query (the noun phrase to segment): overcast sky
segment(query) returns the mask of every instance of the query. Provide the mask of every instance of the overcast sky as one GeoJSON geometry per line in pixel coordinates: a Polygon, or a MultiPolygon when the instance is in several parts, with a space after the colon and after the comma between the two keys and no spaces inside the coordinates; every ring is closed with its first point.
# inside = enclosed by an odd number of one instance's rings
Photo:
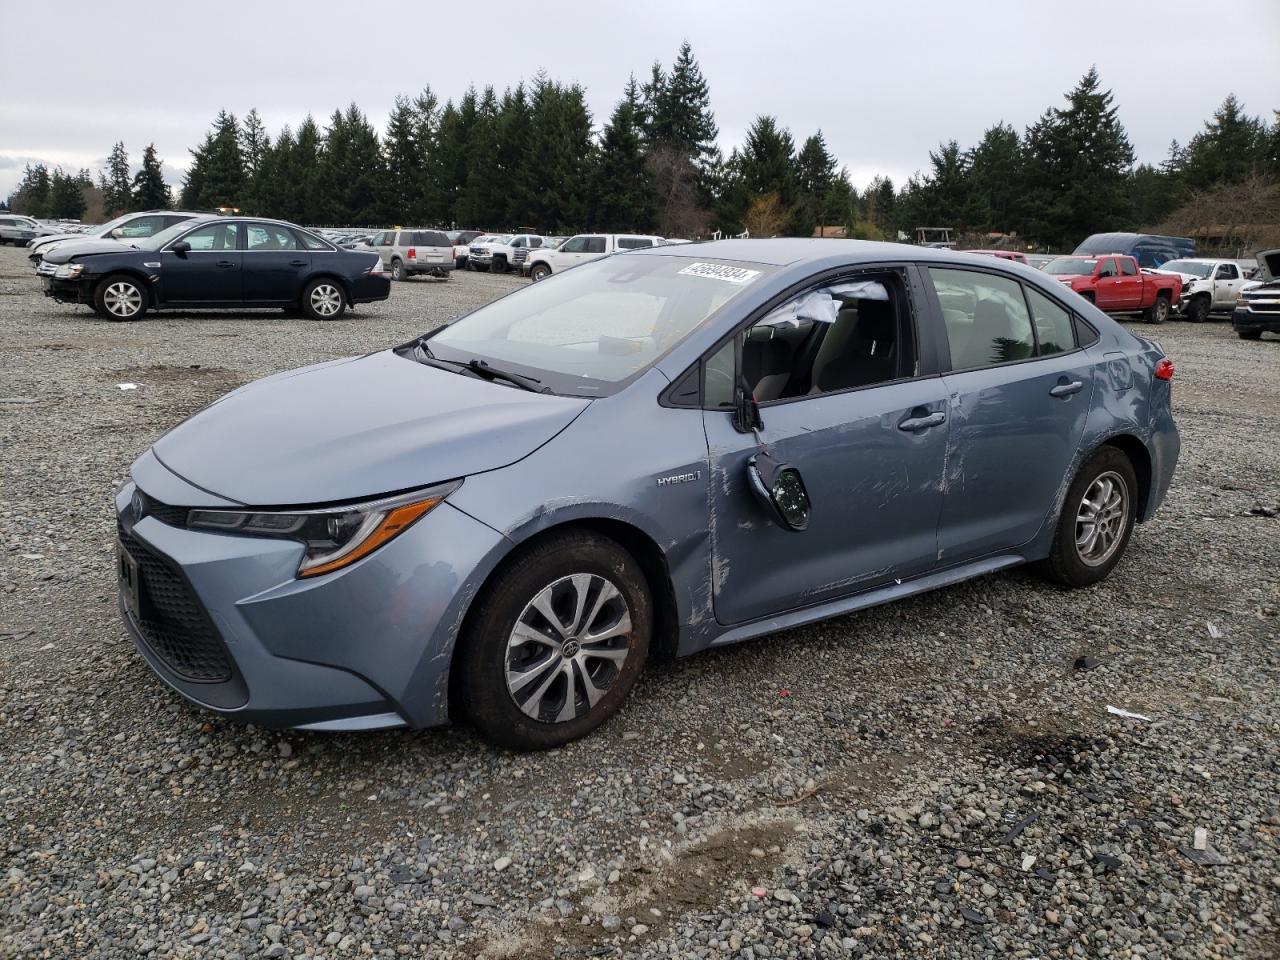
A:
{"type": "Polygon", "coordinates": [[[1173,137],[1185,143],[1230,91],[1268,120],[1280,104],[1280,0],[1166,0],[1156,5],[974,2],[947,0],[848,3],[666,0],[515,0],[493,4],[453,2],[359,4],[329,0],[223,0],[221,4],[82,2],[38,4],[0,0],[5,52],[0,57],[0,198],[13,189],[27,161],[97,170],[115,140],[122,138],[136,166],[147,143],[154,141],[176,187],[194,146],[222,107],[240,116],[256,106],[272,133],[312,112],[319,120],[354,100],[381,131],[396,93],[413,94],[429,83],[442,100],[459,97],[470,83],[505,88],[539,71],[584,85],[596,127],[606,121],[631,72],[643,78],[655,57],[667,65],[687,37],[709,83],[726,155],[758,113],[775,114],[799,141],[819,128],[859,188],[879,172],[899,181],[928,164],[928,151],[947,138],[968,146],[1000,119],[1023,130],[1095,64],[1115,98],[1139,159],[1159,163],[1173,137]]]}

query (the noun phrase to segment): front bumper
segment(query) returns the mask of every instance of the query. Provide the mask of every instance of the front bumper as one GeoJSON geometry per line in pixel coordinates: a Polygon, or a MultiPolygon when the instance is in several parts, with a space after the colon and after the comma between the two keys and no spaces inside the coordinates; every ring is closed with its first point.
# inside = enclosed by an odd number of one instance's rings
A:
{"type": "Polygon", "coordinates": [[[448,672],[457,630],[477,589],[502,552],[502,536],[446,503],[386,545],[346,569],[302,581],[295,577],[303,546],[290,540],[220,534],[178,526],[186,512],[166,507],[159,495],[196,505],[208,504],[209,496],[168,471],[147,454],[134,465],[134,478],[116,496],[119,532],[127,550],[140,556],[142,620],[135,620],[121,599],[120,612],[139,652],[160,678],[190,701],[221,714],[270,727],[355,730],[398,726],[427,727],[448,720],[448,672]],[[138,520],[133,511],[134,493],[155,490],[138,520]]]}
{"type": "Polygon", "coordinates": [[[93,305],[93,278],[66,279],[53,277],[46,274],[41,276],[44,295],[58,302],[67,303],[93,305]]]}
{"type": "Polygon", "coordinates": [[[1280,333],[1280,295],[1273,300],[1256,305],[1250,308],[1236,308],[1232,315],[1232,326],[1235,331],[1251,332],[1255,331],[1280,333]]]}

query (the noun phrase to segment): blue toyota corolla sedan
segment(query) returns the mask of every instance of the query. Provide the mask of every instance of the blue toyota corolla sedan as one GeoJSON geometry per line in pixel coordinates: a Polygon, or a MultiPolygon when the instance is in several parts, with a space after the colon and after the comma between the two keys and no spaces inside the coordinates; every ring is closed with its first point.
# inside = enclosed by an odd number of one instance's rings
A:
{"type": "Polygon", "coordinates": [[[650,654],[686,655],[1033,562],[1053,581],[1080,588],[1104,579],[1121,560],[1136,524],[1153,518],[1173,475],[1180,443],[1169,405],[1173,364],[1155,343],[1131,333],[1051,278],[1016,264],[941,250],[848,241],[789,239],[714,242],[634,251],[592,262],[507,296],[397,348],[278,374],[232,392],[172,430],[136,461],[118,497],[120,612],[143,658],[176,691],[213,711],[267,725],[330,730],[425,727],[465,714],[490,740],[518,750],[552,747],[588,733],[621,707],[650,654]]]}

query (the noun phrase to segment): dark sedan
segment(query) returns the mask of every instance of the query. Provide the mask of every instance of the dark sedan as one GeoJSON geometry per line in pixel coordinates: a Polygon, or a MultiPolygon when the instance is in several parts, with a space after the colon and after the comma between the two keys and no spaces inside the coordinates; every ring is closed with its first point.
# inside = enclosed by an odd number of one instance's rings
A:
{"type": "Polygon", "coordinates": [[[391,286],[375,253],[344,250],[298,226],[280,221],[251,218],[209,217],[186,221],[127,246],[117,242],[89,242],[49,253],[39,267],[47,295],[60,302],[86,304],[106,318],[117,321],[139,320],[149,309],[278,307],[298,309],[313,320],[339,319],[348,305],[386,300],[391,286]]]}

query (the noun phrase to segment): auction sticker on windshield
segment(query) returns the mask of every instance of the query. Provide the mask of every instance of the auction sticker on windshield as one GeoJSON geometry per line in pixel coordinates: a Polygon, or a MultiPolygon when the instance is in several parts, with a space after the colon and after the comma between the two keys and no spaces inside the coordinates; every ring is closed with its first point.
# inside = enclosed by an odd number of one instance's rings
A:
{"type": "Polygon", "coordinates": [[[696,262],[679,271],[679,274],[706,277],[736,284],[745,284],[750,282],[760,275],[761,271],[704,262],[696,262]]]}

